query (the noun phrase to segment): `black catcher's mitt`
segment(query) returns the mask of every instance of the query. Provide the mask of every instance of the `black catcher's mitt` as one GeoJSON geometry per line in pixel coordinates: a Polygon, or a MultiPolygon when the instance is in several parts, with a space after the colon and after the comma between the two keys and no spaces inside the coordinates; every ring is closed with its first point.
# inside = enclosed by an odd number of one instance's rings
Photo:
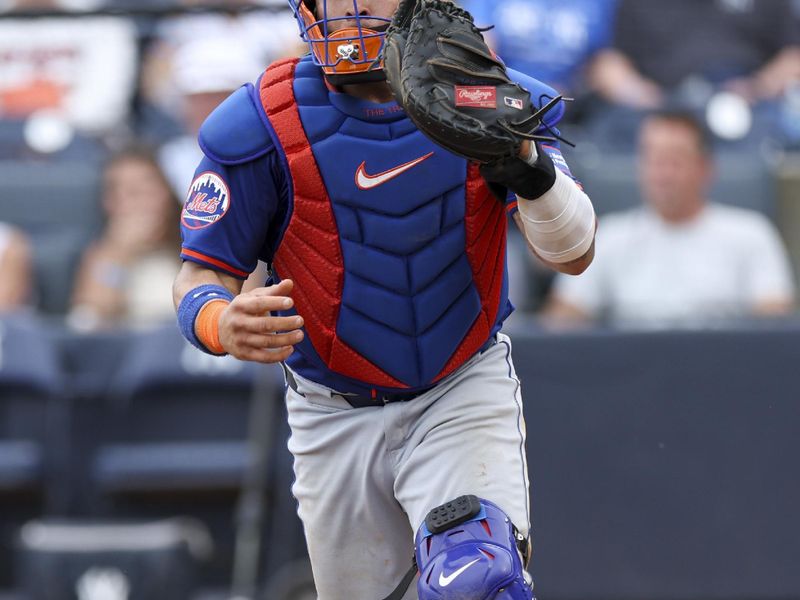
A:
{"type": "Polygon", "coordinates": [[[509,78],[505,66],[491,52],[469,13],[446,0],[402,0],[387,34],[384,69],[389,83],[397,100],[417,127],[432,140],[454,153],[471,160],[483,163],[493,163],[518,156],[523,139],[553,141],[554,137],[543,125],[544,116],[561,101],[560,95],[538,110],[533,104],[529,92],[509,78]]]}

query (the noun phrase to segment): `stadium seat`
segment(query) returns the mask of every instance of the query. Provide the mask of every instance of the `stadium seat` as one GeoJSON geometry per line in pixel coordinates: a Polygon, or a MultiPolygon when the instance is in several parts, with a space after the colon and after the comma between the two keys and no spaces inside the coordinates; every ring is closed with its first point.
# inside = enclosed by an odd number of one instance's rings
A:
{"type": "MultiPolygon", "coordinates": [[[[280,413],[283,378],[279,368],[259,367],[230,358],[217,358],[206,355],[189,345],[173,325],[150,331],[132,333],[118,370],[111,378],[104,410],[95,415],[96,424],[84,423],[83,427],[95,432],[96,450],[89,466],[89,478],[98,498],[92,512],[109,518],[164,518],[183,514],[199,519],[210,528],[217,550],[213,564],[204,572],[205,584],[223,584],[230,575],[237,503],[251,455],[247,437],[251,401],[256,395],[280,413]],[[255,380],[261,382],[254,391],[255,380]]],[[[274,445],[285,446],[285,438],[270,440],[274,445]]],[[[276,467],[270,462],[271,478],[276,467]]]]}
{"type": "Polygon", "coordinates": [[[0,420],[0,492],[42,487],[44,472],[44,441],[49,444],[55,440],[50,434],[52,412],[60,383],[59,367],[55,348],[46,329],[32,318],[15,317],[0,320],[0,404],[3,416],[0,420]]]}
{"type": "MultiPolygon", "coordinates": [[[[152,331],[133,334],[119,370],[112,378],[109,389],[109,429],[105,432],[109,442],[100,448],[93,466],[93,478],[105,493],[237,489],[247,462],[247,419],[255,367],[229,357],[219,358],[208,356],[190,346],[173,325],[152,331]]],[[[266,390],[266,394],[274,394],[280,384],[276,373],[273,389],[266,390]]]]}
{"type": "Polygon", "coordinates": [[[66,437],[62,429],[64,406],[58,395],[61,384],[57,354],[47,328],[31,317],[17,315],[0,320],[0,588],[10,579],[10,555],[11,541],[19,526],[27,520],[42,513],[57,511],[57,490],[52,490],[48,483],[62,466],[60,458],[63,454],[66,437]]]}
{"type": "Polygon", "coordinates": [[[111,599],[132,598],[142,600],[191,600],[195,591],[198,571],[212,551],[212,543],[205,528],[200,524],[190,520],[170,519],[152,522],[118,523],[65,520],[37,520],[25,524],[20,532],[16,579],[27,600],[49,600],[75,598],[90,600],[102,598],[111,599]]]}
{"type": "Polygon", "coordinates": [[[76,267],[82,253],[89,241],[99,230],[102,218],[98,200],[98,164],[91,161],[12,161],[0,160],[0,181],[4,182],[0,190],[0,213],[3,221],[18,226],[32,238],[34,251],[35,287],[37,306],[47,313],[64,313],[67,309],[76,267]]]}

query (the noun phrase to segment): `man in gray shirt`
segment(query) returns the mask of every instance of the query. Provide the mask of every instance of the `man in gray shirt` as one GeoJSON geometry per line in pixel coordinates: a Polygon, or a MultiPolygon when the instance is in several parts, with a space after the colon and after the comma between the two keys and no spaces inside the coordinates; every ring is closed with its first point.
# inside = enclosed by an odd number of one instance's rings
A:
{"type": "Polygon", "coordinates": [[[640,180],[644,206],[602,218],[597,237],[597,257],[591,268],[578,278],[558,278],[545,315],[561,323],[587,323],[605,318],[618,325],[651,327],[700,326],[741,317],[782,315],[791,311],[794,304],[794,286],[787,254],[774,226],[760,213],[709,202],[706,193],[714,174],[712,158],[701,125],[689,113],[663,112],[647,117],[640,131],[640,180]]]}

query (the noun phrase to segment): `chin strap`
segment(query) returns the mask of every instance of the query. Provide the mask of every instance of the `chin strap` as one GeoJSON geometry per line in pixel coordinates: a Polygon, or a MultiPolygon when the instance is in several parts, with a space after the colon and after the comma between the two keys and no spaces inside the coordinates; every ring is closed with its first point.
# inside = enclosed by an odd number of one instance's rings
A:
{"type": "Polygon", "coordinates": [[[412,564],[409,570],[395,589],[385,598],[382,600],[401,600],[407,591],[418,572],[418,568],[416,562],[416,558],[415,555],[412,559],[412,564]]]}

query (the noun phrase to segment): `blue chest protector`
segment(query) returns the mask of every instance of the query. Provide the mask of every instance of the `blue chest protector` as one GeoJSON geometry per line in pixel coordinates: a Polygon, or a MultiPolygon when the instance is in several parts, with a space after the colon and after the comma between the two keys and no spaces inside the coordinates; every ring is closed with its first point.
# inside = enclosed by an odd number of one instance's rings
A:
{"type": "MultiPolygon", "coordinates": [[[[278,277],[296,280],[296,310],[305,317],[307,337],[289,363],[301,374],[343,391],[423,389],[457,368],[495,333],[509,313],[505,267],[505,208],[489,194],[474,166],[437,146],[419,132],[396,104],[372,104],[328,89],[320,71],[308,58],[274,64],[251,92],[241,94],[239,106],[248,103],[249,124],[272,138],[264,146],[280,151],[290,180],[291,213],[274,260],[278,277]]],[[[235,164],[259,155],[252,129],[237,147],[216,141],[224,138],[208,126],[200,138],[206,152],[235,164]]],[[[531,90],[535,99],[552,97],[553,91],[537,83],[541,89],[531,90]]]]}
{"type": "Polygon", "coordinates": [[[396,105],[370,106],[343,94],[330,93],[316,68],[309,62],[298,65],[294,87],[301,120],[331,201],[341,243],[344,277],[336,334],[340,340],[396,380],[413,389],[431,384],[457,349],[481,311],[481,300],[473,280],[473,273],[466,254],[465,204],[467,161],[440,149],[420,133],[396,105]]]}

